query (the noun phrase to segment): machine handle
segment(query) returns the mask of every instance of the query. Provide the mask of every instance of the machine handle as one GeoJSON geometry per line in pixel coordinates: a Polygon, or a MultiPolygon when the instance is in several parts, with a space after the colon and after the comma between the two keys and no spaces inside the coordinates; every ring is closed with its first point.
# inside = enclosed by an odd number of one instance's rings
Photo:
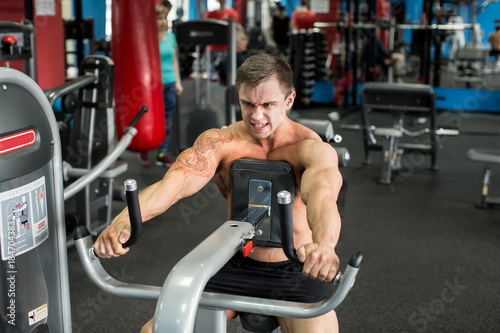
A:
{"type": "MultiPolygon", "coordinates": [[[[285,254],[291,261],[303,266],[303,264],[298,257],[294,246],[293,235],[293,204],[290,192],[285,190],[278,192],[277,197],[279,209],[281,240],[283,250],[285,254]]],[[[355,268],[359,268],[363,257],[359,251],[349,260],[349,265],[355,268]]],[[[342,278],[342,272],[338,271],[332,282],[333,284],[338,285],[342,278]]]]}
{"type": "Polygon", "coordinates": [[[280,232],[282,247],[285,254],[291,261],[296,263],[302,266],[303,264],[299,259],[297,255],[296,250],[294,246],[293,235],[293,204],[290,192],[285,190],[278,192],[277,197],[279,213],[280,227],[280,232]]]}
{"type": "Polygon", "coordinates": [[[129,126],[130,127],[135,127],[135,126],[143,115],[145,113],[149,110],[148,109],[144,104],[143,106],[141,106],[139,111],[137,115],[134,117],[129,126]]]}
{"type": "Polygon", "coordinates": [[[363,258],[363,254],[360,252],[356,252],[358,253],[353,254],[349,262],[349,266],[353,267],[354,268],[359,269],[361,265],[363,258]]]}
{"type": "Polygon", "coordinates": [[[142,233],[142,221],[139,203],[137,185],[136,181],[132,179],[129,179],[124,182],[124,187],[129,214],[129,216],[131,227],[131,233],[130,237],[127,242],[123,246],[124,248],[129,247],[136,243],[140,237],[142,233]]]}
{"type": "MultiPolygon", "coordinates": [[[[127,204],[129,212],[129,216],[131,227],[131,233],[130,237],[127,242],[123,246],[124,248],[129,247],[136,243],[140,237],[142,233],[142,221],[139,203],[138,198],[138,193],[136,180],[129,179],[124,182],[124,189],[126,197],[127,204]]],[[[90,233],[87,228],[83,226],[80,226],[75,229],[74,234],[74,240],[76,241],[90,235],[90,233]]],[[[93,251],[92,247],[91,252],[93,257],[97,257],[93,251]]]]}

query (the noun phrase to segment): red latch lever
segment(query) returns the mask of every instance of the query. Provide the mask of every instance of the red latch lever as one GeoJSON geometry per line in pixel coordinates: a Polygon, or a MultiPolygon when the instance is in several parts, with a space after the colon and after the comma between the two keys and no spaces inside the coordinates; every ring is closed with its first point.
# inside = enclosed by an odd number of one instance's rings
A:
{"type": "Polygon", "coordinates": [[[252,252],[254,248],[254,244],[252,240],[248,240],[243,247],[243,256],[246,257],[252,252]]]}

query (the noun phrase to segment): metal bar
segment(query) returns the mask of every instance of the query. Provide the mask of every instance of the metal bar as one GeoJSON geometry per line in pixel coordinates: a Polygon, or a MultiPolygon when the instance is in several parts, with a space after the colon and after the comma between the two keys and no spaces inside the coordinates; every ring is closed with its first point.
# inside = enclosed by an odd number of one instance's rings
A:
{"type": "Polygon", "coordinates": [[[236,22],[230,19],[228,29],[227,52],[227,71],[226,69],[227,77],[226,104],[226,125],[228,125],[236,122],[236,107],[234,104],[234,97],[235,77],[237,68],[236,59],[236,22]]]}
{"type": "MultiPolygon", "coordinates": [[[[409,30],[437,30],[452,31],[469,29],[473,29],[473,24],[463,23],[455,23],[453,24],[394,24],[390,26],[396,29],[409,30]]],[[[353,23],[345,27],[351,27],[357,29],[374,29],[380,25],[373,23],[353,23]]],[[[315,22],[314,25],[315,28],[337,28],[339,23],[324,22],[315,22]]]]}
{"type": "Polygon", "coordinates": [[[91,83],[95,82],[97,79],[96,75],[86,74],[75,79],[45,92],[45,94],[51,106],[53,106],[56,100],[60,97],[84,87],[91,83]]]}
{"type": "MultiPolygon", "coordinates": [[[[34,17],[34,12],[33,1],[31,0],[24,0],[24,7],[25,19],[32,21],[33,21],[34,17]]],[[[33,51],[34,53],[34,50],[33,51]]]]}
{"type": "Polygon", "coordinates": [[[199,303],[200,306],[215,308],[230,309],[236,311],[247,312],[281,317],[300,318],[310,318],[320,316],[333,310],[344,300],[354,283],[359,269],[348,265],[341,279],[340,284],[333,295],[325,301],[314,303],[304,303],[266,299],[251,297],[209,293],[203,293],[202,298],[199,303]]]}
{"type": "Polygon", "coordinates": [[[84,176],[80,178],[76,181],[64,189],[64,200],[68,199],[77,193],[86,186],[94,180],[98,178],[102,173],[120,157],[127,148],[138,130],[133,127],[128,127],[124,136],[120,140],[114,149],[100,162],[94,167],[84,176]]]}
{"type": "Polygon", "coordinates": [[[382,164],[380,177],[379,182],[383,184],[391,184],[391,178],[393,170],[394,162],[396,160],[396,156],[398,147],[399,138],[391,135],[387,135],[384,140],[383,147],[382,164]]]}
{"type": "Polygon", "coordinates": [[[160,294],[161,288],[156,286],[152,286],[133,284],[118,281],[109,275],[102,266],[98,258],[93,257],[93,255],[88,251],[93,248],[93,244],[92,237],[89,235],[75,241],[75,246],[86,272],[89,277],[100,289],[117,296],[127,297],[150,300],[157,300],[160,294]]]}
{"type": "MultiPolygon", "coordinates": [[[[357,106],[358,88],[358,60],[357,62],[358,56],[358,49],[359,39],[358,30],[354,29],[352,32],[352,38],[354,45],[353,53],[351,59],[355,59],[352,62],[352,89],[351,98],[352,106],[357,106]]],[[[354,23],[357,24],[359,23],[359,1],[354,1],[354,23]]]]}

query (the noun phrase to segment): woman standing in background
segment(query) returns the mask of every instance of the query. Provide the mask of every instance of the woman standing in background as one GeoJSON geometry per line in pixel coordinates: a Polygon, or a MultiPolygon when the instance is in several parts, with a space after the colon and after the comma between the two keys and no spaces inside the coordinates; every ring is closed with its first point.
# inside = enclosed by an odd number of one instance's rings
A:
{"type": "MultiPolygon", "coordinates": [[[[158,34],[160,57],[164,99],[164,104],[166,123],[166,135],[164,141],[158,149],[158,155],[155,163],[156,165],[169,167],[173,164],[167,154],[171,129],[171,122],[173,113],[178,95],[182,93],[183,89],[181,81],[177,53],[177,42],[174,34],[168,31],[168,25],[167,16],[170,10],[168,1],[163,1],[162,4],[155,5],[158,34]],[[168,2],[167,6],[163,5],[168,2]]],[[[146,151],[139,154],[139,161],[144,165],[149,165],[148,155],[146,151]]]]}

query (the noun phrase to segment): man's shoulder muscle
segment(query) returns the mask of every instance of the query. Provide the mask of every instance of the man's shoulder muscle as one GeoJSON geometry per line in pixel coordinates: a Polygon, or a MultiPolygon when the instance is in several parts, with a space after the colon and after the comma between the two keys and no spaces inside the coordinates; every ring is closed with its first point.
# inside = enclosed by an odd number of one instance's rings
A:
{"type": "Polygon", "coordinates": [[[180,154],[172,168],[181,168],[186,175],[196,174],[197,176],[210,177],[213,175],[218,164],[224,157],[225,146],[233,141],[234,137],[232,133],[216,129],[212,129],[204,132],[198,137],[192,147],[187,149],[180,154]]]}

